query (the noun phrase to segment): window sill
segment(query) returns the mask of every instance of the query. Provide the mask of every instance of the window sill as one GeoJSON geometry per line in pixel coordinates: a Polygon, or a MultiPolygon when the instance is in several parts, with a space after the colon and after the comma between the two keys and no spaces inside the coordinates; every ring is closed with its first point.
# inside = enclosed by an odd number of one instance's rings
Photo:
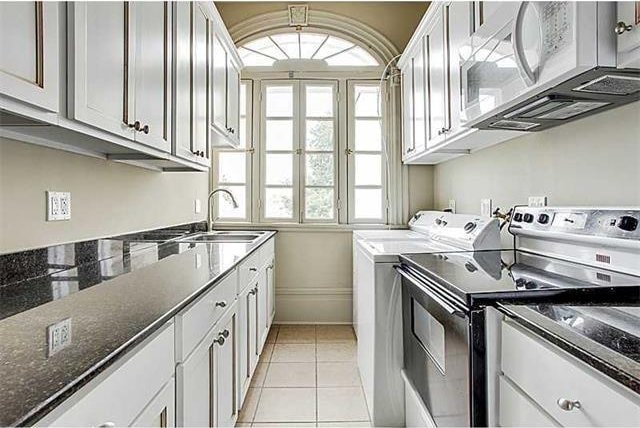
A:
{"type": "Polygon", "coordinates": [[[374,230],[397,229],[406,229],[406,225],[363,224],[335,224],[277,223],[263,223],[229,222],[214,222],[214,229],[232,229],[255,230],[299,231],[302,232],[350,232],[354,230],[374,230]]]}

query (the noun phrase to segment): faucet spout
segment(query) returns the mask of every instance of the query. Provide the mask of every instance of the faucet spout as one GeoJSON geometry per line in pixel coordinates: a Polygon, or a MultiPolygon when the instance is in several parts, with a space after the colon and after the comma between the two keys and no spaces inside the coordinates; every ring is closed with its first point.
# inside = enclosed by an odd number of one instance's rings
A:
{"type": "Polygon", "coordinates": [[[207,221],[208,231],[213,230],[213,225],[212,208],[211,210],[212,202],[212,198],[216,193],[221,192],[227,194],[231,201],[233,208],[238,208],[238,204],[234,196],[228,189],[220,188],[216,188],[209,193],[207,203],[207,221]]]}

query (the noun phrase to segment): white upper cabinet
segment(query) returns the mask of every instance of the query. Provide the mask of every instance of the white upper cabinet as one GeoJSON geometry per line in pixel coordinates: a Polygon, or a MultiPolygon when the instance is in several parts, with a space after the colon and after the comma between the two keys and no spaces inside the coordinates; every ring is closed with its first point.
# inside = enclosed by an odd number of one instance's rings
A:
{"type": "Polygon", "coordinates": [[[193,2],[173,2],[174,14],[174,90],[173,107],[174,111],[173,132],[174,155],[182,157],[209,166],[210,162],[208,131],[208,119],[209,47],[208,33],[209,29],[209,18],[199,3],[193,2]]]}
{"type": "Polygon", "coordinates": [[[59,4],[55,2],[0,2],[0,93],[49,111],[59,112],[59,4]]]}
{"type": "Polygon", "coordinates": [[[625,1],[621,2],[617,2],[617,24],[614,30],[617,35],[617,66],[620,68],[640,68],[640,2],[636,1],[625,1]]]}
{"type": "Polygon", "coordinates": [[[219,35],[214,32],[212,35],[212,64],[213,74],[212,96],[212,126],[226,133],[227,123],[227,119],[226,115],[227,109],[226,103],[227,67],[227,53],[219,35]]]}
{"type": "Polygon", "coordinates": [[[460,49],[477,28],[483,25],[484,19],[502,5],[498,2],[432,2],[398,63],[402,73],[403,125],[403,162],[410,164],[435,164],[514,137],[522,134],[510,131],[484,131],[466,128],[461,123],[461,107],[462,95],[460,69],[461,54],[460,49]]]}
{"type": "Polygon", "coordinates": [[[69,96],[68,111],[69,117],[84,123],[127,138],[134,139],[135,130],[127,125],[127,115],[129,108],[127,86],[128,77],[125,73],[129,59],[125,47],[129,27],[127,23],[127,5],[122,2],[75,2],[69,5],[69,44],[68,51],[71,61],[69,67],[69,96]]]}
{"type": "Polygon", "coordinates": [[[129,66],[129,76],[132,89],[129,93],[132,97],[128,114],[129,123],[140,124],[136,134],[136,141],[166,151],[170,151],[171,77],[171,42],[170,33],[171,17],[168,3],[164,2],[150,1],[152,2],[129,2],[129,20],[133,42],[129,44],[129,53],[133,58],[129,66]]]}

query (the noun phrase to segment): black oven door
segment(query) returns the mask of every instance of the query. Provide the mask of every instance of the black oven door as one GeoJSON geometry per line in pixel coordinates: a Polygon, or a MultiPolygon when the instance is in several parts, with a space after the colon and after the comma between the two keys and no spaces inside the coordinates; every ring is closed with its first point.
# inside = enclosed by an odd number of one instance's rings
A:
{"type": "Polygon", "coordinates": [[[465,309],[430,288],[425,277],[400,266],[397,271],[402,275],[402,299],[404,362],[405,370],[421,397],[427,409],[437,426],[472,426],[470,398],[470,322],[465,309]]]}

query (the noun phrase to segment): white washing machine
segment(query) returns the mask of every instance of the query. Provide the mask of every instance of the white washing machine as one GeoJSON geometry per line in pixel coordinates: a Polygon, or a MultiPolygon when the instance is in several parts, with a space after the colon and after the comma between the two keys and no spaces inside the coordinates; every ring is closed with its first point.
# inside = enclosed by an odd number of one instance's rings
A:
{"type": "Polygon", "coordinates": [[[409,230],[365,230],[354,232],[353,241],[353,325],[357,335],[357,359],[367,403],[371,415],[373,426],[404,426],[404,384],[401,374],[403,366],[401,312],[401,282],[392,266],[399,262],[399,254],[462,251],[470,251],[500,248],[499,221],[491,218],[434,211],[420,211],[409,221],[409,230]]]}

